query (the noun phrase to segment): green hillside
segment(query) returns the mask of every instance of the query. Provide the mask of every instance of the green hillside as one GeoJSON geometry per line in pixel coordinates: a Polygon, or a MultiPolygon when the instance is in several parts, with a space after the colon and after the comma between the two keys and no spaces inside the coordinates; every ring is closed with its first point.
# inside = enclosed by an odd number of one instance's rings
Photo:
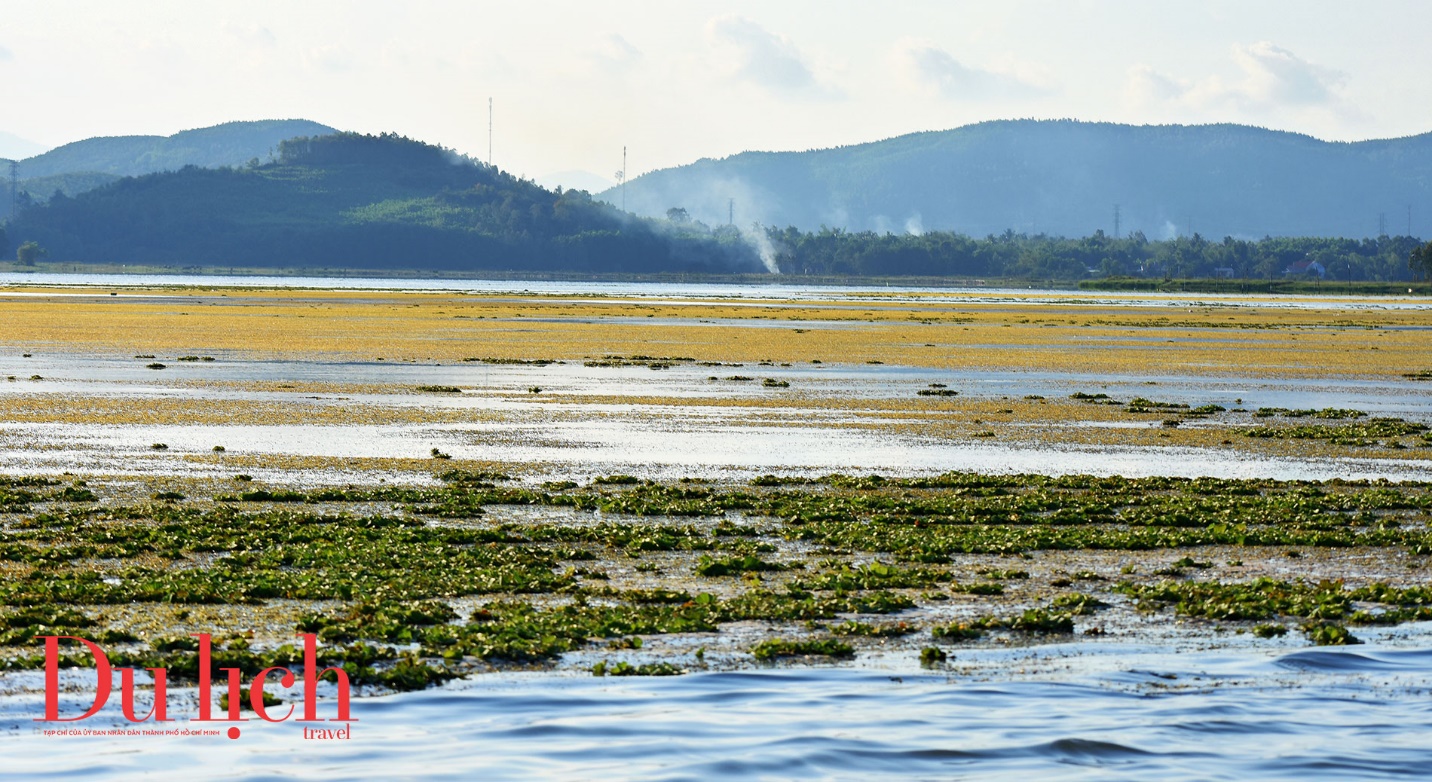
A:
{"type": "Polygon", "coordinates": [[[392,135],[368,136],[347,133],[287,140],[277,145],[277,161],[235,168],[185,167],[179,171],[126,178],[72,198],[61,195],[46,204],[27,208],[7,227],[10,244],[38,241],[55,261],[134,264],[450,270],[737,271],[759,268],[759,262],[734,230],[719,232],[630,217],[580,191],[553,192],[440,148],[392,135]]]}
{"type": "MultiPolygon", "coordinates": [[[[635,213],[657,216],[678,205],[700,220],[725,222],[731,198],[737,222],[815,230],[824,227],[898,234],[942,229],[979,237],[1007,231],[1083,237],[1101,229],[1113,234],[1115,204],[1120,210],[1119,235],[1141,232],[1152,240],[1199,233],[1210,237],[1315,236],[1366,237],[1385,233],[1428,233],[1432,225],[1432,134],[1400,139],[1346,143],[1326,142],[1307,136],[1237,125],[1151,126],[1032,120],[988,122],[945,131],[918,133],[861,145],[801,152],[750,152],[649,173],[626,183],[626,204],[635,213]]],[[[598,196],[610,201],[620,196],[612,189],[598,196]]]]}

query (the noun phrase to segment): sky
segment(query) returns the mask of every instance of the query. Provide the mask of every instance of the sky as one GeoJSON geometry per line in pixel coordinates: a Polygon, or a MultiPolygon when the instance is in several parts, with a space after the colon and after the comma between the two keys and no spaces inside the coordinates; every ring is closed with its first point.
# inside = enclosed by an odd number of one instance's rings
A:
{"type": "Polygon", "coordinates": [[[354,132],[394,132],[488,158],[488,98],[493,102],[492,160],[506,170],[553,184],[552,173],[579,171],[613,181],[628,148],[627,176],[743,151],[823,148],[1006,118],[1068,118],[1141,124],[1236,122],[1299,132],[1330,140],[1396,137],[1432,131],[1431,3],[1424,0],[1205,0],[1051,0],[854,2],[849,0],[492,2],[329,0],[223,2],[218,0],[0,0],[0,145],[24,139],[45,148],[99,135],[160,134],[242,119],[305,118],[354,132]]]}

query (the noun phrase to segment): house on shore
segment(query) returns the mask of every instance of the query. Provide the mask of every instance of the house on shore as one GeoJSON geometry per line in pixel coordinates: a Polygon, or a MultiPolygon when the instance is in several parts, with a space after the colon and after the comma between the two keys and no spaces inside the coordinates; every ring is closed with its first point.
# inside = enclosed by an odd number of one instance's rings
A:
{"type": "Polygon", "coordinates": [[[1315,276],[1320,279],[1324,279],[1326,272],[1325,266],[1314,260],[1303,260],[1288,265],[1282,273],[1286,276],[1315,276]]]}

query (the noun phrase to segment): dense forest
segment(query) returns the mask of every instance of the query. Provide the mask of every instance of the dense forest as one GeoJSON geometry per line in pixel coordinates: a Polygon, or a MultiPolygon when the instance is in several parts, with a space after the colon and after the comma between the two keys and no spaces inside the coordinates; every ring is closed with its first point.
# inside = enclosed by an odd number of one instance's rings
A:
{"type": "Polygon", "coordinates": [[[38,242],[53,261],[162,265],[372,269],[584,271],[625,272],[678,271],[741,272],[761,269],[759,258],[735,230],[710,231],[670,221],[634,218],[579,191],[551,191],[445,149],[393,135],[372,136],[344,133],[283,141],[273,162],[218,168],[185,167],[178,171],[123,179],[72,198],[62,194],[21,211],[8,225],[8,255],[20,242],[38,242]]]}
{"type": "Polygon", "coordinates": [[[1312,276],[1332,280],[1400,281],[1432,273],[1432,260],[1413,268],[1412,255],[1420,241],[1407,236],[1364,239],[1269,237],[1254,242],[1228,238],[1212,242],[1200,236],[1153,242],[1137,232],[1120,239],[1100,232],[1079,239],[1007,232],[981,239],[945,232],[910,234],[850,233],[833,228],[809,233],[788,228],[766,232],[782,272],[801,275],[903,275],[1072,280],[1100,277],[1277,279],[1287,276],[1312,276]]]}

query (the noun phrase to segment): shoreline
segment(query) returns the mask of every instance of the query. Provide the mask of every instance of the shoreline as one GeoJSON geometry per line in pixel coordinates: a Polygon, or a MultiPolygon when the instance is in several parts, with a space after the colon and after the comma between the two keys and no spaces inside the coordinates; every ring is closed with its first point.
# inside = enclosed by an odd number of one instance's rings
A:
{"type": "Polygon", "coordinates": [[[827,287],[1025,290],[1101,293],[1193,293],[1237,295],[1356,297],[1432,297],[1432,283],[1422,280],[1380,282],[1368,280],[1347,282],[1276,279],[1177,278],[1054,279],[952,277],[912,275],[873,276],[839,275],[671,273],[603,273],[482,270],[467,272],[452,270],[332,268],[317,267],[151,266],[126,264],[39,262],[33,266],[22,266],[12,261],[0,261],[0,274],[157,276],[188,277],[223,277],[373,279],[444,281],[633,283],[827,287]]]}

